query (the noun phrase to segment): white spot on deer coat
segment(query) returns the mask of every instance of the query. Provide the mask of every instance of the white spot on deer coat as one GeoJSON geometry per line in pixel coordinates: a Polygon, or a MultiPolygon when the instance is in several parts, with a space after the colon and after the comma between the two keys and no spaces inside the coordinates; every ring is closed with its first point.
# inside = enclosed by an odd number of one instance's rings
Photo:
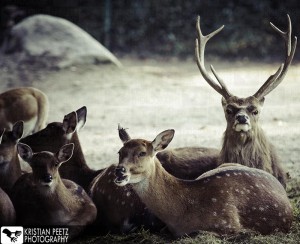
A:
{"type": "Polygon", "coordinates": [[[228,173],[225,174],[227,175],[225,176],[230,177],[230,174],[228,173]]]}
{"type": "Polygon", "coordinates": [[[215,198],[210,199],[213,201],[211,202],[215,202],[213,203],[217,202],[217,199],[215,198]]]}

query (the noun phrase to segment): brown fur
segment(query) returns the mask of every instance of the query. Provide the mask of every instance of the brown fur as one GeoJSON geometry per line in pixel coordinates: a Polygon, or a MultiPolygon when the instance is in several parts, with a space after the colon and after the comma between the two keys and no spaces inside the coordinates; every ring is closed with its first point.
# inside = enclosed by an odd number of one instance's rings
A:
{"type": "Polygon", "coordinates": [[[231,97],[225,101],[223,98],[222,102],[227,123],[227,127],[224,136],[222,149],[220,155],[220,163],[232,162],[241,164],[249,167],[253,167],[264,170],[272,174],[281,182],[284,187],[286,186],[286,174],[281,167],[281,163],[274,147],[269,141],[259,124],[259,114],[264,101],[259,101],[253,97],[243,99],[235,97],[231,97]],[[241,112],[245,114],[249,117],[249,122],[251,125],[251,129],[246,132],[242,131],[238,132],[233,129],[236,118],[236,114],[241,112]],[[248,107],[253,107],[258,113],[254,115],[252,111],[249,111],[248,107]],[[234,108],[232,113],[228,114],[227,108],[234,108]]]}
{"type": "Polygon", "coordinates": [[[49,106],[47,96],[41,91],[35,88],[29,87],[24,87],[22,88],[18,88],[12,89],[0,94],[0,128],[11,129],[13,124],[20,120],[24,121],[25,125],[24,130],[24,135],[27,135],[36,132],[45,127],[48,115],[49,106]],[[34,119],[36,119],[36,123],[31,125],[25,123],[34,119]]]}
{"type": "Polygon", "coordinates": [[[73,144],[68,144],[62,147],[60,151],[55,154],[48,152],[32,153],[31,148],[24,144],[18,144],[18,150],[20,155],[25,161],[29,163],[32,168],[33,172],[23,175],[16,183],[12,192],[12,198],[16,208],[17,218],[17,223],[25,226],[58,225],[67,226],[71,228],[71,236],[73,237],[83,230],[85,226],[92,223],[96,217],[97,210],[91,199],[81,187],[72,181],[61,179],[58,170],[59,166],[71,157],[73,148],[73,144]],[[51,175],[51,180],[48,179],[51,175]]]}
{"type": "Polygon", "coordinates": [[[68,143],[74,143],[74,149],[72,158],[69,160],[68,164],[64,164],[60,167],[59,171],[62,178],[70,179],[83,187],[87,192],[90,184],[96,175],[97,176],[102,170],[94,170],[90,168],[87,164],[83,154],[79,139],[78,134],[79,129],[85,124],[86,118],[86,109],[87,108],[83,107],[75,112],[68,113],[62,122],[53,122],[48,124],[46,128],[36,133],[26,137],[19,141],[30,146],[34,152],[45,151],[57,152],[62,146],[68,143]]]}
{"type": "Polygon", "coordinates": [[[138,139],[128,140],[120,150],[120,157],[115,182],[120,186],[130,185],[149,209],[168,226],[169,230],[176,236],[180,236],[201,230],[213,232],[220,235],[231,234],[246,230],[251,230],[266,234],[278,231],[288,232],[293,218],[292,209],[284,189],[272,175],[262,170],[229,164],[203,174],[197,180],[189,181],[177,179],[166,171],[155,157],[155,153],[166,147],[173,137],[174,131],[169,130],[160,133],[153,142],[138,139]]]}
{"type": "Polygon", "coordinates": [[[0,159],[1,157],[0,164],[0,186],[8,195],[10,191],[14,184],[21,175],[21,169],[16,146],[23,133],[23,123],[24,122],[20,121],[15,123],[11,131],[5,130],[0,140],[0,159]]]}
{"type": "Polygon", "coordinates": [[[14,207],[8,195],[0,188],[0,226],[14,225],[16,220],[16,215],[14,207]]]}

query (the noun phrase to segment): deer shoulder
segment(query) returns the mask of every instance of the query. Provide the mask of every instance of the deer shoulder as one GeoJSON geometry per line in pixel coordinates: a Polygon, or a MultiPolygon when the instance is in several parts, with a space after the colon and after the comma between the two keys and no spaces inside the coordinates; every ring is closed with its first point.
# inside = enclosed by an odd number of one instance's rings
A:
{"type": "Polygon", "coordinates": [[[232,162],[264,170],[274,175],[282,184],[285,188],[286,182],[286,174],[283,169],[273,146],[270,141],[266,136],[260,125],[259,118],[266,96],[278,86],[284,78],[293,59],[297,44],[297,38],[292,36],[292,27],[290,18],[288,14],[288,26],[287,31],[282,31],[270,22],[271,27],[282,37],[285,43],[285,59],[276,72],[268,78],[266,82],[261,86],[255,94],[244,98],[236,96],[230,93],[224,82],[216,72],[211,64],[211,70],[216,79],[213,78],[205,68],[205,61],[204,57],[205,47],[208,41],[222,30],[224,26],[207,35],[203,35],[200,26],[200,17],[198,16],[196,27],[197,31],[197,35],[195,53],[198,67],[203,77],[212,88],[222,96],[222,104],[225,115],[227,126],[224,135],[222,149],[220,155],[220,163],[232,162]]]}
{"type": "Polygon", "coordinates": [[[161,151],[167,147],[174,135],[174,130],[166,130],[157,135],[154,140],[150,141],[142,139],[131,139],[123,142],[123,146],[120,150],[119,163],[115,172],[116,176],[115,182],[118,186],[123,187],[130,185],[150,211],[165,223],[170,231],[176,236],[180,236],[193,233],[201,230],[208,231],[221,235],[234,234],[244,230],[255,231],[266,234],[278,231],[286,232],[290,229],[293,217],[291,205],[284,189],[274,176],[262,170],[231,164],[217,168],[202,175],[196,180],[181,180],[168,173],[161,165],[155,156],[157,152],[161,151]]]}
{"type": "Polygon", "coordinates": [[[48,99],[46,95],[41,91],[35,88],[29,87],[25,87],[23,88],[18,88],[12,89],[0,94],[0,128],[12,129],[13,124],[19,121],[24,121],[24,136],[38,131],[45,127],[48,116],[49,107],[48,103],[48,99]]]}
{"type": "Polygon", "coordinates": [[[18,223],[24,225],[63,225],[72,227],[73,234],[77,234],[94,221],[97,213],[97,209],[82,187],[73,182],[67,180],[61,179],[58,170],[60,166],[71,158],[74,146],[73,144],[68,144],[61,147],[59,151],[53,153],[46,151],[34,153],[28,145],[20,143],[18,145],[18,152],[22,159],[29,163],[32,168],[32,173],[25,174],[16,182],[12,192],[12,196],[16,209],[18,223]]]}

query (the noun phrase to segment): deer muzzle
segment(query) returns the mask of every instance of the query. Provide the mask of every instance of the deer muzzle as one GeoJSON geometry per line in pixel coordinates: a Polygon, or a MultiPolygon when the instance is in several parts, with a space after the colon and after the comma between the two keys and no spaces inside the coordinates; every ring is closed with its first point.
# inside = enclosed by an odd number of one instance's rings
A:
{"type": "Polygon", "coordinates": [[[123,166],[118,166],[117,168],[116,166],[115,172],[116,180],[115,178],[115,183],[120,186],[122,186],[126,185],[129,181],[129,174],[126,173],[126,168],[123,166]]]}
{"type": "Polygon", "coordinates": [[[236,132],[246,132],[250,130],[251,128],[250,118],[249,117],[246,112],[245,112],[242,111],[235,115],[235,120],[233,128],[236,132]]]}

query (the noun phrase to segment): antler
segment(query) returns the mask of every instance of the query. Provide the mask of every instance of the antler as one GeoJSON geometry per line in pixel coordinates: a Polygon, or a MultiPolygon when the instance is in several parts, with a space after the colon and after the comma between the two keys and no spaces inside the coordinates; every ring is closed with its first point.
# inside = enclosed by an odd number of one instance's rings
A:
{"type": "Polygon", "coordinates": [[[208,83],[212,88],[213,88],[226,99],[232,96],[224,83],[216,73],[216,72],[212,65],[210,67],[219,84],[221,85],[219,85],[214,81],[207,71],[205,67],[204,58],[205,47],[208,40],[220,32],[224,27],[224,25],[220,27],[220,28],[209,34],[205,36],[203,36],[203,35],[200,28],[200,16],[198,16],[196,26],[198,37],[195,41],[195,54],[197,62],[198,67],[203,77],[208,83]]]}
{"type": "Polygon", "coordinates": [[[294,42],[292,44],[291,36],[292,28],[291,21],[289,15],[287,15],[288,21],[288,30],[285,32],[282,31],[273,24],[270,22],[271,27],[282,36],[285,41],[286,53],[286,58],[284,63],[282,63],[276,73],[270,76],[267,80],[261,87],[253,96],[259,99],[263,98],[264,96],[268,94],[279,85],[285,76],[290,65],[293,59],[295,52],[297,43],[297,39],[296,35],[294,38],[294,42]]]}

